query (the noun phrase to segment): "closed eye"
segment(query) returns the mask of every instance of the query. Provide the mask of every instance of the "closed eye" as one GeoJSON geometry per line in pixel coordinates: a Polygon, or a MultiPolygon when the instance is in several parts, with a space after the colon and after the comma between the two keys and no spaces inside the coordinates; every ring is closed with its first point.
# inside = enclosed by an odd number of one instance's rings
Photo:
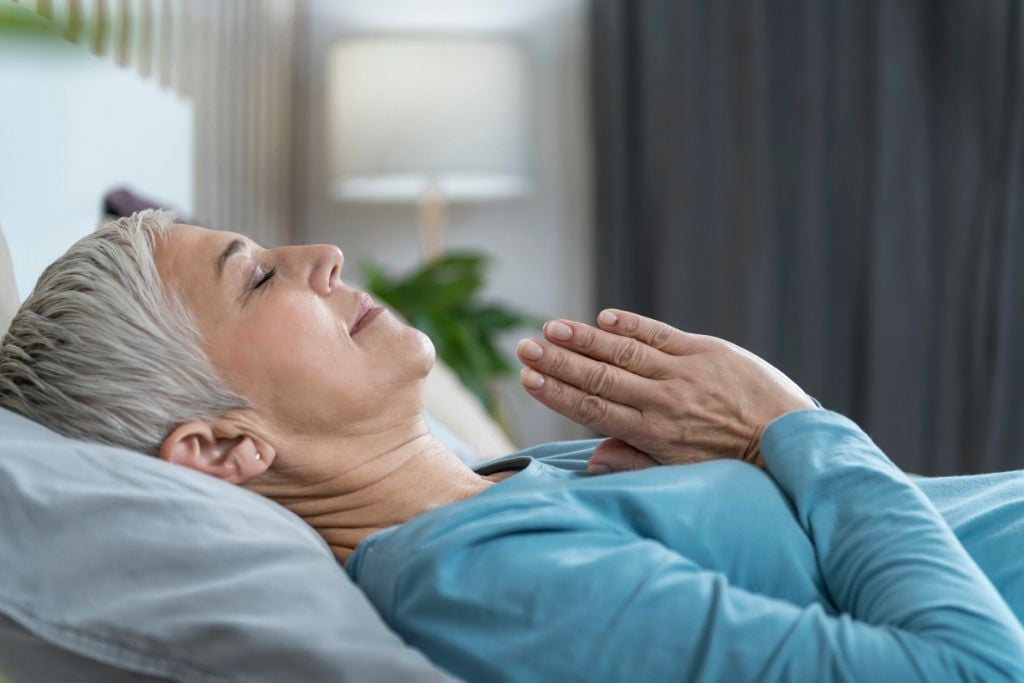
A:
{"type": "Polygon", "coordinates": [[[273,278],[276,273],[276,266],[268,271],[254,284],[253,289],[259,289],[265,285],[273,278]]]}

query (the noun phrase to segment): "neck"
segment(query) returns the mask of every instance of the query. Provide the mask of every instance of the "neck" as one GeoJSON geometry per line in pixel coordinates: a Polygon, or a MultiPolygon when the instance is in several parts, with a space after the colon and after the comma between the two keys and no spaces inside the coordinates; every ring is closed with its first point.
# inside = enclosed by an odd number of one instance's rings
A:
{"type": "Polygon", "coordinates": [[[276,472],[280,485],[254,484],[251,488],[274,499],[302,518],[322,536],[340,562],[344,562],[364,538],[381,529],[402,523],[427,511],[477,495],[512,473],[504,472],[489,476],[478,475],[431,434],[421,419],[385,435],[335,439],[319,444],[304,443],[303,465],[276,472]]]}

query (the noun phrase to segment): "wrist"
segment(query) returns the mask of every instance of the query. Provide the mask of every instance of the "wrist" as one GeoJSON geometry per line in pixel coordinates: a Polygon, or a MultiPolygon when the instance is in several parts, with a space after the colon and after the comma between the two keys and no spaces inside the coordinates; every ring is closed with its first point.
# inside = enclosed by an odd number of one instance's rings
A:
{"type": "Polygon", "coordinates": [[[803,398],[793,397],[793,400],[783,402],[776,410],[771,411],[771,417],[757,428],[741,455],[741,460],[763,469],[765,465],[761,450],[761,438],[769,426],[781,418],[792,413],[807,410],[823,410],[821,404],[805,394],[803,398]]]}
{"type": "Polygon", "coordinates": [[[756,429],[740,456],[740,460],[759,468],[764,469],[764,463],[760,448],[761,437],[765,427],[763,426],[756,429]]]}

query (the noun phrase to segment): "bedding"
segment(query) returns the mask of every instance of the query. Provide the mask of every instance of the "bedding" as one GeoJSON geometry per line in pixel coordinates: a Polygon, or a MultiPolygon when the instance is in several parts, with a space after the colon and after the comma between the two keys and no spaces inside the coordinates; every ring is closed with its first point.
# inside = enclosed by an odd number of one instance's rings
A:
{"type": "MultiPolygon", "coordinates": [[[[0,410],[0,609],[0,614],[53,647],[119,670],[179,681],[438,681],[451,680],[388,630],[358,589],[349,580],[321,538],[299,518],[273,502],[209,476],[136,453],[67,439],[9,411],[0,410]]],[[[0,667],[24,667],[21,650],[0,638],[0,667]]]]}
{"type": "Polygon", "coordinates": [[[37,637],[15,621],[0,614],[0,682],[5,683],[63,682],[70,681],[89,683],[93,681],[108,683],[141,683],[168,680],[114,668],[57,646],[37,637]]]}

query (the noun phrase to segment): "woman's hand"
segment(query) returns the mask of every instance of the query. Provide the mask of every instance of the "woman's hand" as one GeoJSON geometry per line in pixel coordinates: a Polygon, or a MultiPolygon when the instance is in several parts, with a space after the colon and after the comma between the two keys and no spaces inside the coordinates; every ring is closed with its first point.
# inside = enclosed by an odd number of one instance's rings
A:
{"type": "Polygon", "coordinates": [[[816,407],[813,401],[788,377],[757,356],[733,344],[714,337],[686,333],[658,321],[624,311],[606,309],[598,317],[599,328],[566,320],[551,321],[544,326],[545,340],[522,339],[516,350],[525,367],[520,378],[528,393],[543,404],[573,420],[613,437],[599,446],[590,461],[592,471],[637,469],[658,464],[684,464],[719,458],[736,458],[761,466],[759,442],[761,432],[774,419],[791,411],[816,407]]]}

